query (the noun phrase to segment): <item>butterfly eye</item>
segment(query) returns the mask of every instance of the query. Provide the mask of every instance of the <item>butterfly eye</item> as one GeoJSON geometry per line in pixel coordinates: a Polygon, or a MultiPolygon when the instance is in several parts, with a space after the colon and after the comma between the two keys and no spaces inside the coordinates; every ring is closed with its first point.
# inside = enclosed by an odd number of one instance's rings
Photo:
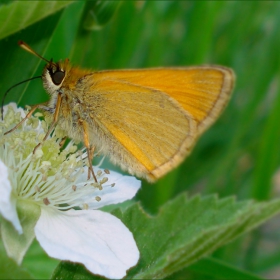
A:
{"type": "Polygon", "coordinates": [[[51,75],[52,80],[55,85],[60,85],[65,76],[65,72],[59,71],[57,71],[51,75]]]}

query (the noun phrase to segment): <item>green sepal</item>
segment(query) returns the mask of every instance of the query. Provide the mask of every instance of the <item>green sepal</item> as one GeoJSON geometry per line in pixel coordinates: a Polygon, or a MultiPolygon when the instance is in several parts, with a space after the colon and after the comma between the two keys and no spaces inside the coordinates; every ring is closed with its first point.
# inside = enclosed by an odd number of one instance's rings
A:
{"type": "Polygon", "coordinates": [[[18,216],[23,230],[23,234],[19,234],[11,223],[7,220],[3,219],[1,223],[1,232],[2,240],[8,256],[14,260],[15,260],[18,265],[20,265],[25,254],[32,242],[35,236],[34,228],[40,216],[40,207],[36,204],[26,201],[18,200],[17,204],[17,208],[18,216]]]}

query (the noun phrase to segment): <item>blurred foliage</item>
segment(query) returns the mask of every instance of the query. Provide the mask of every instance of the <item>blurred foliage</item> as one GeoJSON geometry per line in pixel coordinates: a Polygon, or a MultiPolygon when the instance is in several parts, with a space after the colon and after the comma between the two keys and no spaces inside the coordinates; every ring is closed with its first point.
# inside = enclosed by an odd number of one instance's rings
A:
{"type": "MultiPolygon", "coordinates": [[[[201,137],[192,153],[181,166],[152,186],[145,182],[137,198],[148,212],[155,213],[162,204],[184,191],[194,194],[218,193],[220,197],[235,195],[239,199],[248,199],[265,200],[279,196],[280,182],[280,174],[278,169],[280,164],[280,130],[278,123],[280,116],[280,86],[279,82],[280,58],[279,52],[280,46],[280,2],[270,1],[123,1],[116,11],[95,13],[96,20],[104,26],[97,31],[86,30],[84,26],[91,8],[82,1],[70,4],[65,8],[28,26],[23,25],[21,30],[2,39],[0,43],[1,62],[0,67],[0,97],[13,84],[41,73],[44,63],[18,47],[17,40],[23,40],[48,59],[52,58],[56,61],[68,57],[75,64],[85,68],[102,69],[137,68],[163,66],[183,66],[201,64],[219,64],[231,67],[235,70],[237,78],[236,86],[231,102],[219,120],[201,137]]],[[[280,278],[280,228],[279,217],[264,226],[215,252],[213,257],[237,267],[270,278],[280,278]]],[[[39,80],[19,87],[10,92],[5,102],[15,101],[22,106],[35,104],[48,99],[39,80]]],[[[14,1],[5,1],[0,8],[13,5],[14,1]]],[[[27,267],[30,262],[27,255],[25,262],[27,267]]],[[[2,18],[0,13],[0,23],[8,19],[2,18]]],[[[92,1],[92,6],[97,5],[97,1],[92,1]]]]}

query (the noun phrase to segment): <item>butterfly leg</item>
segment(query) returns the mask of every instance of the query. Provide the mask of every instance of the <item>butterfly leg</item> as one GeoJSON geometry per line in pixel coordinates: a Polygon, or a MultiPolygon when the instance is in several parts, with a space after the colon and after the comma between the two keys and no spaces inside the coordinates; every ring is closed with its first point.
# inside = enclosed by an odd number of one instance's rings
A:
{"type": "Polygon", "coordinates": [[[62,97],[61,95],[63,94],[59,93],[57,99],[54,115],[54,118],[52,123],[46,134],[41,142],[34,148],[33,153],[34,155],[36,151],[48,137],[53,130],[58,120],[59,113],[61,104],[62,97]]]}
{"type": "Polygon", "coordinates": [[[63,137],[59,144],[59,146],[61,149],[64,145],[66,141],[67,137],[65,137],[67,136],[63,137]]]}
{"type": "Polygon", "coordinates": [[[44,105],[47,103],[42,103],[40,104],[36,104],[38,105],[33,106],[26,116],[14,127],[10,130],[4,133],[4,135],[6,135],[12,132],[17,129],[20,125],[22,125],[24,121],[28,119],[33,114],[36,109],[42,105],[44,105]]]}
{"type": "Polygon", "coordinates": [[[88,180],[90,179],[90,175],[91,173],[93,177],[95,181],[96,182],[97,182],[97,178],[96,177],[92,166],[92,162],[94,153],[94,146],[90,145],[89,135],[88,126],[86,122],[84,120],[80,119],[79,118],[79,123],[82,125],[83,131],[84,144],[87,150],[89,166],[88,169],[88,180]]]}

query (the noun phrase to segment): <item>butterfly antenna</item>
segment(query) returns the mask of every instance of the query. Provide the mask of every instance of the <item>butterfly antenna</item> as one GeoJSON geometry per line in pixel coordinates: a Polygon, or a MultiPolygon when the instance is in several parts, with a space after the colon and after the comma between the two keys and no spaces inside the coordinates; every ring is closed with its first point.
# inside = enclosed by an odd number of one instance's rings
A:
{"type": "Polygon", "coordinates": [[[4,105],[5,99],[9,91],[15,87],[26,82],[36,79],[41,78],[41,76],[35,76],[37,77],[30,78],[26,80],[20,82],[14,85],[7,90],[4,95],[2,99],[1,110],[2,122],[4,119],[4,105]]]}
{"type": "Polygon", "coordinates": [[[30,46],[23,41],[19,41],[18,44],[21,48],[32,54],[45,61],[49,63],[53,63],[52,62],[46,59],[33,50],[30,46]]]}

